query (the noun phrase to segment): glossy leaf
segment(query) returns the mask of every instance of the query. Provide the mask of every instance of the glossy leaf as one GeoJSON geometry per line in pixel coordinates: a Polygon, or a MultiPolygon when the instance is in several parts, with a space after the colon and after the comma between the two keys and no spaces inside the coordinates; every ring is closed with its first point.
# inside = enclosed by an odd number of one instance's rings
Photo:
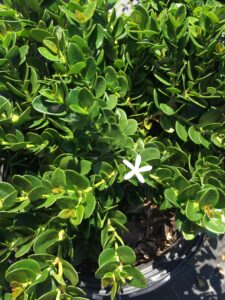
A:
{"type": "Polygon", "coordinates": [[[131,285],[138,288],[145,288],[147,287],[146,280],[143,274],[143,273],[136,268],[128,265],[125,265],[122,270],[126,272],[128,276],[132,277],[131,281],[128,283],[131,285]]]}
{"type": "Polygon", "coordinates": [[[89,217],[93,214],[96,204],[96,200],[94,196],[91,192],[90,192],[86,194],[85,198],[85,202],[84,219],[90,218],[89,217]]]}
{"type": "Polygon", "coordinates": [[[67,51],[68,61],[70,65],[73,65],[83,61],[83,54],[79,46],[74,43],[71,43],[69,46],[67,51]]]}
{"type": "Polygon", "coordinates": [[[101,253],[98,260],[99,266],[101,266],[105,264],[106,263],[113,261],[118,261],[118,256],[117,258],[116,252],[115,250],[111,248],[106,248],[108,249],[104,249],[101,253]]]}
{"type": "Polygon", "coordinates": [[[45,58],[50,61],[59,61],[59,57],[58,56],[51,53],[47,48],[43,47],[39,47],[38,50],[41,55],[45,58]]]}
{"type": "Polygon", "coordinates": [[[224,233],[225,229],[225,225],[223,212],[215,212],[212,217],[207,216],[207,214],[204,215],[202,222],[204,227],[211,232],[216,234],[220,234],[224,233]]]}
{"type": "Polygon", "coordinates": [[[75,286],[78,284],[79,278],[78,280],[78,275],[76,271],[72,265],[68,262],[65,260],[63,260],[62,263],[64,276],[70,281],[73,286],[75,286]]]}
{"type": "Polygon", "coordinates": [[[69,72],[68,74],[73,75],[81,74],[79,73],[85,68],[86,64],[85,62],[78,62],[74,64],[70,67],[69,72]]]}
{"type": "Polygon", "coordinates": [[[186,130],[185,126],[184,126],[178,121],[176,121],[176,126],[175,124],[176,128],[176,131],[180,139],[181,139],[185,142],[187,141],[188,135],[188,134],[186,130]]]}
{"type": "Polygon", "coordinates": [[[38,300],[55,300],[57,295],[57,291],[55,290],[56,291],[51,291],[46,293],[37,299],[38,300]]]}
{"type": "Polygon", "coordinates": [[[201,220],[203,216],[203,212],[200,210],[199,203],[194,201],[189,201],[187,202],[186,211],[186,215],[189,220],[195,222],[201,220]]]}
{"type": "Polygon", "coordinates": [[[49,229],[41,233],[35,241],[33,248],[35,253],[48,253],[48,249],[53,245],[55,245],[59,240],[58,233],[59,232],[54,229],[49,229]]]}
{"type": "Polygon", "coordinates": [[[219,199],[219,193],[216,189],[210,188],[203,193],[203,194],[199,200],[200,207],[203,209],[207,206],[213,207],[218,203],[219,199]]]}
{"type": "Polygon", "coordinates": [[[53,187],[65,187],[66,185],[66,176],[65,171],[61,170],[60,168],[56,168],[52,175],[51,182],[51,183],[53,187]]]}
{"type": "Polygon", "coordinates": [[[119,246],[116,251],[117,251],[117,253],[120,259],[124,264],[128,264],[132,265],[134,264],[136,260],[136,256],[132,248],[131,248],[127,246],[119,246]]]}
{"type": "Polygon", "coordinates": [[[56,116],[60,116],[65,115],[65,106],[62,104],[51,103],[46,101],[42,96],[36,96],[32,102],[32,105],[33,107],[36,111],[41,113],[44,114],[56,116]]]}
{"type": "Polygon", "coordinates": [[[78,190],[84,190],[88,188],[90,184],[89,185],[89,180],[84,176],[75,171],[71,170],[66,170],[65,175],[66,173],[66,178],[68,186],[70,186],[72,189],[74,185],[75,186],[76,186],[78,190]]]}
{"type": "Polygon", "coordinates": [[[162,103],[160,105],[160,109],[167,115],[171,115],[175,114],[175,110],[174,112],[173,108],[166,104],[162,103]]]}
{"type": "Polygon", "coordinates": [[[118,261],[111,261],[107,262],[101,265],[100,269],[99,267],[95,274],[96,278],[101,279],[105,274],[105,273],[114,271],[120,264],[120,262],[118,261]]]}

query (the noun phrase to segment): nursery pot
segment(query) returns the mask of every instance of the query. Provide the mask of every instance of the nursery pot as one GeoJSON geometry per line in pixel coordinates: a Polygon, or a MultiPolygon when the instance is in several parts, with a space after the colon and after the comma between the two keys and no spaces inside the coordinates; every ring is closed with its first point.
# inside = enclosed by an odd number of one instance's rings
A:
{"type": "MultiPolygon", "coordinates": [[[[191,241],[187,241],[182,238],[180,238],[174,246],[163,256],[159,257],[153,261],[140,265],[139,268],[143,273],[147,281],[147,288],[141,289],[129,286],[125,286],[122,291],[117,297],[118,300],[136,299],[137,300],[147,300],[151,299],[156,300],[160,299],[160,288],[166,283],[180,273],[195,255],[198,251],[202,244],[204,239],[204,235],[198,235],[195,239],[191,241]]],[[[81,281],[80,286],[85,290],[87,298],[92,300],[106,300],[110,299],[109,291],[102,289],[99,281],[93,278],[81,277],[81,281]]]]}

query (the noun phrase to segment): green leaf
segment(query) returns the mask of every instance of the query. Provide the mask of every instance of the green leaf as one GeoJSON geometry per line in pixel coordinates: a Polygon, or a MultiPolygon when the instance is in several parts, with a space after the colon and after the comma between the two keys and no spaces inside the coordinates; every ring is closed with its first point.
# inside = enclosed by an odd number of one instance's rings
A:
{"type": "Polygon", "coordinates": [[[1,67],[8,62],[8,59],[4,58],[1,58],[0,61],[0,67],[1,67]]]}
{"type": "Polygon", "coordinates": [[[100,174],[102,176],[100,177],[106,178],[110,177],[113,172],[114,171],[113,166],[108,163],[104,161],[103,161],[96,163],[94,166],[94,170],[95,172],[100,174]]]}
{"type": "Polygon", "coordinates": [[[183,92],[179,89],[174,87],[169,87],[165,89],[173,94],[179,94],[183,92]]]}
{"type": "Polygon", "coordinates": [[[32,88],[32,94],[33,94],[37,91],[38,85],[38,77],[37,73],[33,67],[30,67],[31,73],[30,77],[32,88]]]}
{"type": "Polygon", "coordinates": [[[68,61],[70,65],[73,65],[79,63],[77,62],[82,62],[84,58],[83,55],[83,54],[79,46],[74,43],[71,43],[68,48],[67,53],[68,61]]]}
{"type": "Polygon", "coordinates": [[[33,238],[32,240],[24,244],[18,249],[17,250],[15,254],[15,257],[18,258],[23,256],[29,251],[30,251],[31,248],[34,242],[33,238]]]}
{"type": "Polygon", "coordinates": [[[36,292],[35,291],[38,287],[40,283],[43,283],[47,281],[49,277],[49,271],[50,270],[46,269],[44,270],[43,270],[41,274],[36,280],[36,281],[27,288],[26,291],[29,294],[36,292]]]}
{"type": "Polygon", "coordinates": [[[64,191],[56,194],[50,194],[46,200],[44,201],[42,201],[44,202],[36,207],[39,209],[44,207],[47,208],[53,205],[57,200],[57,199],[61,198],[64,193],[64,191]]]}
{"type": "Polygon", "coordinates": [[[87,189],[90,185],[90,183],[88,179],[84,176],[75,171],[71,170],[66,170],[66,176],[68,188],[69,186],[72,189],[74,186],[77,187],[78,190],[83,190],[87,189]]]}
{"type": "MultiPolygon", "coordinates": [[[[28,139],[31,143],[39,145],[43,143],[44,141],[41,136],[37,134],[32,132],[28,132],[27,137],[27,141],[28,139]]],[[[39,180],[39,184],[40,186],[40,182],[39,180]]],[[[24,177],[27,178],[29,177],[24,177]]]]}
{"type": "MultiPolygon", "coordinates": [[[[107,272],[101,280],[101,283],[104,288],[106,288],[112,286],[113,283],[115,283],[115,276],[113,272],[108,272],[108,274],[107,272]]],[[[112,298],[112,293],[111,295],[112,298]]],[[[112,290],[110,291],[112,292],[112,290]]]]}
{"type": "Polygon", "coordinates": [[[87,298],[81,297],[73,297],[73,300],[89,300],[87,298]]]}
{"type": "Polygon", "coordinates": [[[104,264],[109,262],[116,261],[118,262],[119,261],[117,256],[116,253],[115,249],[110,248],[104,249],[101,253],[98,259],[99,266],[105,265],[104,264]]]}
{"type": "Polygon", "coordinates": [[[48,253],[48,250],[51,246],[56,244],[59,240],[58,231],[57,231],[54,229],[47,229],[47,230],[43,232],[39,235],[35,241],[33,248],[35,253],[48,253]]]}
{"type": "Polygon", "coordinates": [[[31,37],[38,42],[43,42],[43,40],[49,37],[52,37],[52,35],[46,30],[38,28],[34,28],[36,29],[32,29],[30,33],[31,37]]]}
{"type": "Polygon", "coordinates": [[[119,255],[120,260],[125,264],[129,264],[132,265],[134,264],[136,260],[136,256],[134,252],[130,247],[126,246],[119,246],[116,250],[118,255],[119,255]]]}
{"type": "Polygon", "coordinates": [[[46,188],[42,186],[39,186],[34,188],[29,192],[28,197],[31,202],[34,201],[41,199],[43,195],[47,192],[47,189],[46,188]]]}
{"type": "Polygon", "coordinates": [[[13,60],[17,58],[18,56],[19,58],[19,47],[17,46],[13,46],[6,55],[5,57],[10,60],[13,60]]]}
{"type": "Polygon", "coordinates": [[[57,55],[53,55],[47,48],[43,47],[39,47],[38,50],[39,53],[45,58],[50,61],[56,62],[59,61],[59,57],[57,55]]]}
{"type": "Polygon", "coordinates": [[[5,182],[0,182],[0,204],[1,206],[3,201],[3,207],[7,209],[8,208],[12,206],[16,203],[17,199],[17,192],[14,187],[10,184],[5,182]]]}
{"type": "Polygon", "coordinates": [[[49,50],[55,54],[58,54],[58,48],[54,42],[50,40],[46,39],[43,41],[44,44],[49,50]]]}
{"type": "Polygon", "coordinates": [[[122,132],[129,136],[130,135],[134,135],[136,133],[138,126],[138,124],[136,120],[134,119],[128,119],[127,122],[127,126],[125,130],[122,132]]]}
{"type": "Polygon", "coordinates": [[[60,195],[60,196],[57,200],[57,204],[60,208],[61,209],[68,209],[66,208],[72,209],[70,208],[74,209],[79,203],[78,198],[76,194],[72,194],[71,196],[64,196],[60,195]]]}
{"type": "Polygon", "coordinates": [[[85,292],[80,288],[69,285],[67,285],[67,289],[66,289],[69,294],[75,297],[76,296],[85,296],[85,292]]]}
{"type": "Polygon", "coordinates": [[[128,276],[132,277],[131,281],[127,283],[130,285],[139,288],[145,288],[147,287],[146,280],[143,274],[140,270],[136,268],[129,265],[125,265],[123,268],[123,271],[127,273],[128,276]]]}
{"type": "Polygon", "coordinates": [[[94,84],[94,83],[96,79],[96,70],[97,68],[95,60],[93,57],[89,57],[86,61],[86,67],[83,71],[84,77],[86,82],[91,85],[94,84]]]}
{"type": "Polygon", "coordinates": [[[68,19],[73,19],[71,20],[77,21],[75,17],[75,16],[74,12],[71,11],[63,6],[59,6],[60,9],[65,15],[68,19]]]}
{"type": "Polygon", "coordinates": [[[78,275],[76,271],[72,265],[68,262],[66,260],[62,260],[63,272],[64,276],[70,281],[73,286],[76,286],[77,285],[79,280],[78,275]]]}
{"type": "Polygon", "coordinates": [[[109,66],[105,68],[105,77],[106,83],[109,88],[113,90],[117,87],[118,87],[118,83],[117,79],[116,72],[113,67],[109,66]]]}
{"type": "Polygon", "coordinates": [[[204,207],[207,206],[213,207],[218,203],[219,199],[219,193],[216,189],[212,188],[209,188],[204,192],[199,201],[199,204],[202,209],[206,208],[204,207]]]}
{"type": "Polygon", "coordinates": [[[126,224],[127,220],[127,218],[125,214],[118,210],[115,210],[110,212],[110,217],[114,218],[116,220],[122,224],[126,224]]]}
{"type": "Polygon", "coordinates": [[[95,86],[95,89],[96,97],[101,98],[99,97],[103,96],[106,90],[106,82],[104,78],[100,76],[97,79],[95,86]]]}
{"type": "Polygon", "coordinates": [[[188,201],[186,207],[186,215],[189,220],[195,222],[200,220],[201,218],[202,220],[203,214],[200,209],[199,204],[198,202],[194,201],[188,201]]]}
{"type": "Polygon", "coordinates": [[[184,125],[183,125],[178,121],[176,121],[175,127],[177,134],[181,140],[183,140],[185,142],[187,141],[188,135],[187,131],[184,125]]]}
{"type": "Polygon", "coordinates": [[[120,88],[118,92],[119,93],[121,97],[125,97],[125,96],[127,93],[129,88],[129,84],[127,78],[124,76],[118,76],[117,78],[120,88]]]}
{"type": "Polygon", "coordinates": [[[6,273],[5,277],[8,282],[19,282],[24,283],[33,282],[36,280],[37,274],[33,271],[24,267],[25,268],[20,268],[10,271],[6,273]]]}
{"type": "Polygon", "coordinates": [[[88,2],[82,7],[82,11],[76,10],[75,13],[75,20],[80,23],[85,23],[90,19],[91,19],[94,14],[96,8],[97,2],[97,0],[93,0],[89,2],[88,2]]]}
{"type": "Polygon", "coordinates": [[[85,199],[85,206],[84,215],[84,219],[86,219],[90,217],[94,211],[96,205],[96,201],[95,197],[92,192],[90,192],[86,194],[85,199]]]}
{"type": "Polygon", "coordinates": [[[69,219],[73,213],[73,209],[69,208],[71,209],[63,209],[58,215],[59,218],[62,219],[69,219]]]}
{"type": "Polygon", "coordinates": [[[194,126],[191,126],[188,131],[189,136],[194,143],[197,144],[201,144],[201,133],[194,128],[194,126]]]}
{"type": "MultiPolygon", "coordinates": [[[[110,95],[107,97],[107,108],[111,110],[115,108],[117,104],[118,100],[117,96],[114,94],[110,95]]],[[[136,131],[135,129],[134,133],[136,131]]]]}
{"type": "Polygon", "coordinates": [[[144,149],[144,150],[140,152],[142,159],[142,161],[148,162],[154,160],[159,160],[160,158],[160,151],[156,148],[148,148],[144,149]]]}
{"type": "Polygon", "coordinates": [[[105,274],[105,273],[109,272],[113,272],[120,264],[120,262],[118,261],[110,261],[105,263],[99,267],[95,274],[95,276],[97,279],[101,279],[105,274]]]}
{"type": "Polygon", "coordinates": [[[80,161],[80,171],[81,175],[86,175],[90,172],[92,165],[91,161],[90,161],[83,159],[80,161]]]}
{"type": "Polygon", "coordinates": [[[19,65],[21,65],[26,59],[26,55],[28,54],[29,46],[25,45],[19,48],[20,57],[20,61],[19,65]]]}
{"type": "Polygon", "coordinates": [[[84,109],[80,106],[76,104],[72,104],[69,106],[71,110],[77,113],[84,115],[88,115],[88,110],[86,109],[84,109]]]}
{"type": "Polygon", "coordinates": [[[52,175],[51,182],[52,186],[55,187],[66,187],[66,178],[65,171],[59,168],[56,168],[53,173],[52,175]]]}
{"type": "Polygon", "coordinates": [[[104,28],[99,24],[97,24],[97,30],[96,28],[97,32],[97,35],[95,44],[97,49],[100,47],[101,47],[102,44],[104,39],[105,33],[104,28]]]}
{"type": "Polygon", "coordinates": [[[6,113],[8,117],[8,114],[9,116],[12,111],[12,106],[9,100],[6,98],[0,95],[0,112],[2,113],[6,113]]]}
{"type": "Polygon", "coordinates": [[[209,217],[206,213],[204,216],[202,221],[202,225],[209,231],[216,234],[224,234],[225,232],[225,225],[224,214],[221,210],[221,212],[213,212],[213,216],[211,217],[209,217]]]}
{"type": "Polygon", "coordinates": [[[32,102],[32,105],[35,110],[43,114],[51,115],[56,116],[62,116],[66,114],[65,105],[63,104],[51,103],[46,101],[47,99],[40,95],[40,96],[35,97],[32,102]]]}
{"type": "Polygon", "coordinates": [[[49,265],[50,265],[54,262],[55,258],[55,256],[50,254],[42,253],[40,254],[32,254],[28,257],[32,259],[33,259],[38,262],[42,270],[43,269],[49,267],[49,265]]]}
{"type": "Polygon", "coordinates": [[[88,109],[89,107],[93,105],[94,101],[94,99],[92,93],[86,88],[82,88],[79,93],[78,96],[80,106],[84,109],[88,109]]]}
{"type": "Polygon", "coordinates": [[[83,205],[79,205],[76,209],[73,210],[73,215],[70,219],[71,224],[75,226],[76,226],[80,225],[83,219],[84,213],[84,207],[83,205]]]}
{"type": "Polygon", "coordinates": [[[175,188],[167,188],[164,192],[165,198],[176,207],[180,207],[180,206],[177,201],[177,192],[173,189],[175,188]]]}
{"type": "Polygon", "coordinates": [[[175,114],[175,112],[172,107],[171,107],[168,105],[164,103],[161,103],[160,105],[160,109],[167,115],[171,115],[175,114]]]}
{"type": "Polygon", "coordinates": [[[22,125],[24,123],[29,120],[30,115],[31,111],[31,107],[28,107],[28,108],[23,111],[23,112],[16,121],[15,124],[16,122],[16,126],[22,125]]]}
{"type": "Polygon", "coordinates": [[[40,5],[39,0],[28,0],[28,5],[33,11],[38,12],[40,11],[40,5]]]}
{"type": "Polygon", "coordinates": [[[13,178],[13,184],[17,186],[18,186],[18,188],[22,191],[28,192],[32,189],[32,185],[30,181],[24,177],[19,175],[14,175],[13,178]]]}
{"type": "Polygon", "coordinates": [[[38,300],[55,300],[57,296],[58,292],[55,290],[56,291],[51,291],[46,293],[37,299],[38,300]]]}
{"type": "Polygon", "coordinates": [[[33,259],[24,259],[19,261],[18,261],[14,263],[7,269],[6,274],[14,270],[26,268],[27,269],[29,269],[36,273],[40,273],[41,271],[41,269],[39,263],[33,259]]]}
{"type": "Polygon", "coordinates": [[[119,221],[117,219],[111,218],[111,223],[117,228],[123,232],[128,232],[129,230],[119,221]]]}
{"type": "Polygon", "coordinates": [[[68,74],[71,75],[76,75],[78,74],[85,68],[86,64],[85,62],[78,62],[76,63],[70,67],[68,74]]]}
{"type": "Polygon", "coordinates": [[[197,183],[196,183],[192,184],[193,185],[187,187],[183,190],[182,190],[178,196],[178,202],[185,202],[189,200],[195,199],[196,194],[200,189],[201,191],[201,186],[197,183]]]}
{"type": "Polygon", "coordinates": [[[9,82],[7,82],[6,85],[9,89],[10,90],[16,95],[19,97],[24,98],[26,98],[26,96],[22,91],[15,87],[15,85],[14,85],[9,82]]]}
{"type": "Polygon", "coordinates": [[[154,76],[162,83],[167,86],[171,86],[172,84],[163,78],[159,75],[155,73],[154,72],[154,76]]]}
{"type": "Polygon", "coordinates": [[[25,259],[15,263],[8,268],[5,274],[5,277],[8,282],[19,282],[23,283],[34,282],[38,276],[41,271],[41,269],[39,265],[35,260],[29,259],[25,259]]]}

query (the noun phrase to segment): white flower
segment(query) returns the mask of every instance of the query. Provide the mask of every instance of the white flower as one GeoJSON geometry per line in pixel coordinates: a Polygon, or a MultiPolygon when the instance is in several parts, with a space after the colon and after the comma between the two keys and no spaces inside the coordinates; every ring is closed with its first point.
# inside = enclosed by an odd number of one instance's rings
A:
{"type": "Polygon", "coordinates": [[[136,156],[135,163],[133,166],[129,161],[125,160],[123,160],[123,162],[127,167],[131,169],[131,171],[127,173],[124,177],[125,180],[127,180],[131,178],[135,175],[140,182],[143,183],[145,182],[144,178],[141,173],[141,172],[145,172],[150,171],[152,170],[152,166],[149,165],[147,166],[140,167],[141,163],[141,157],[139,154],[136,156]]]}
{"type": "MultiPolygon", "coordinates": [[[[129,16],[132,12],[132,10],[133,6],[137,5],[139,1],[135,0],[134,1],[126,0],[119,0],[114,7],[115,8],[117,17],[121,16],[123,14],[127,16],[129,16]]],[[[111,9],[110,12],[111,14],[111,9]]]]}

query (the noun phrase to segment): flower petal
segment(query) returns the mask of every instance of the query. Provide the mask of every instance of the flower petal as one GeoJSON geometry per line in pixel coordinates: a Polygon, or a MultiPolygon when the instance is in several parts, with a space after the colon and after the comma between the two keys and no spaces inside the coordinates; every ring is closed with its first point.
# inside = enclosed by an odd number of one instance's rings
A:
{"type": "Polygon", "coordinates": [[[135,161],[135,169],[138,169],[141,163],[141,155],[137,154],[135,161]]]}
{"type": "Polygon", "coordinates": [[[146,182],[145,181],[144,178],[140,173],[136,172],[135,174],[138,180],[142,183],[146,182]]]}
{"type": "Polygon", "coordinates": [[[132,170],[134,170],[135,167],[128,161],[127,160],[123,160],[123,163],[132,170]]]}
{"type": "Polygon", "coordinates": [[[152,166],[148,165],[146,166],[142,166],[144,167],[139,168],[139,172],[143,172],[150,171],[152,170],[152,166]]]}
{"type": "Polygon", "coordinates": [[[135,172],[133,171],[131,171],[125,175],[124,178],[126,180],[128,180],[134,176],[135,172]]]}

